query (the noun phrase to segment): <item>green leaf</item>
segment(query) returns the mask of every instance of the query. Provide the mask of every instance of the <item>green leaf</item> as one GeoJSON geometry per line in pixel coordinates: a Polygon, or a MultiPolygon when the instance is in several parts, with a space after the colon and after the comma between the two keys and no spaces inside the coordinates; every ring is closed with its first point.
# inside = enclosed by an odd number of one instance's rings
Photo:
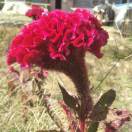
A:
{"type": "Polygon", "coordinates": [[[72,95],[67,91],[66,90],[58,81],[58,84],[62,93],[63,97],[63,99],[66,105],[75,110],[77,110],[77,106],[79,106],[78,103],[77,97],[72,95]]]}
{"type": "Polygon", "coordinates": [[[90,116],[90,119],[94,121],[98,121],[105,120],[106,117],[108,112],[108,109],[112,104],[116,97],[116,92],[114,90],[110,89],[110,90],[103,94],[99,100],[94,107],[90,116]]]}
{"type": "Polygon", "coordinates": [[[99,122],[91,122],[87,132],[97,132],[99,124],[99,122]]]}

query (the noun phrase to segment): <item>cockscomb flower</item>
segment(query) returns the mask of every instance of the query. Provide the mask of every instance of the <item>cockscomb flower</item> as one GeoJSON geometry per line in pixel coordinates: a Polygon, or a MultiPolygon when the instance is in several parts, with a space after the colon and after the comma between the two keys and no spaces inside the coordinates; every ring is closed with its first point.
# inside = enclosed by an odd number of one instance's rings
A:
{"type": "Polygon", "coordinates": [[[33,5],[32,4],[31,9],[28,10],[25,15],[34,19],[35,20],[39,19],[42,15],[46,15],[48,12],[48,10],[37,5],[33,5]]]}
{"type": "Polygon", "coordinates": [[[102,29],[100,24],[98,21],[89,11],[79,9],[74,12],[69,13],[67,12],[57,10],[50,12],[47,16],[43,16],[39,19],[25,26],[20,32],[14,39],[11,44],[10,47],[8,54],[8,64],[12,63],[17,62],[23,66],[36,64],[37,65],[45,65],[45,64],[49,59],[54,60],[67,61],[68,63],[74,51],[80,52],[80,54],[84,54],[87,51],[89,51],[99,58],[102,57],[102,53],[100,51],[101,47],[105,45],[107,41],[108,37],[108,36],[107,32],[102,29]]]}
{"type": "Polygon", "coordinates": [[[7,63],[10,65],[16,62],[20,64],[23,67],[31,67],[35,65],[46,69],[55,70],[61,71],[70,77],[74,83],[81,99],[81,104],[80,117],[82,121],[87,117],[88,113],[92,108],[92,100],[90,96],[89,88],[89,84],[86,67],[85,66],[84,57],[87,50],[99,58],[102,57],[101,48],[103,46],[107,43],[108,35],[105,30],[101,28],[100,22],[95,18],[91,12],[83,9],[78,9],[73,12],[66,12],[58,10],[53,10],[55,11],[50,12],[46,15],[42,16],[37,20],[25,26],[16,37],[12,41],[8,52],[7,63]]]}

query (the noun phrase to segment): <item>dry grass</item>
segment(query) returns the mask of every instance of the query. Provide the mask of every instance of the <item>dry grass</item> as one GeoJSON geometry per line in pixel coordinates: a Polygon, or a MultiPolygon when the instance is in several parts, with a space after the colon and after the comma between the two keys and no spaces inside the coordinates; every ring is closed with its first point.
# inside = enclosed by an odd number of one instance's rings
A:
{"type": "MultiPolygon", "coordinates": [[[[121,38],[117,32],[111,27],[104,27],[109,31],[110,37],[108,44],[104,47],[103,51],[105,56],[100,60],[90,54],[86,54],[86,63],[88,70],[89,78],[93,87],[91,91],[95,100],[97,100],[103,92],[111,88],[115,89],[117,92],[117,97],[113,107],[122,108],[126,108],[132,112],[132,66],[131,68],[132,60],[132,38],[121,38]]],[[[19,27],[9,27],[5,26],[5,27],[1,26],[0,29],[0,68],[0,125],[0,132],[25,132],[29,131],[33,132],[44,129],[46,130],[51,129],[57,129],[56,125],[53,122],[47,114],[45,108],[41,106],[39,101],[32,107],[26,107],[22,104],[19,96],[15,95],[11,97],[8,96],[8,80],[7,76],[8,74],[8,70],[5,62],[6,58],[6,53],[8,48],[8,44],[15,34],[19,31],[19,27]]],[[[53,97],[58,99],[62,98],[60,91],[57,84],[57,79],[61,80],[64,84],[71,92],[75,92],[73,83],[63,74],[54,72],[50,72],[45,85],[46,89],[51,93],[53,97]]],[[[123,128],[122,132],[130,132],[132,128],[130,123],[123,128]]]]}

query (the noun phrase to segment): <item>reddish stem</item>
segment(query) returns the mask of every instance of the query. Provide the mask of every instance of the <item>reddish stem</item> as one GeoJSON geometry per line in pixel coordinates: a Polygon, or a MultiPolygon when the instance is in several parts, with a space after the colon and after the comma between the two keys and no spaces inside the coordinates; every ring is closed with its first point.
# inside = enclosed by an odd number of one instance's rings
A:
{"type": "Polygon", "coordinates": [[[80,120],[80,132],[85,132],[85,120],[80,120]]]}
{"type": "Polygon", "coordinates": [[[80,50],[74,49],[68,61],[67,62],[63,61],[51,60],[47,60],[45,66],[45,68],[53,70],[57,70],[62,72],[69,76],[75,85],[75,87],[78,93],[78,95],[80,99],[80,110],[78,111],[78,115],[80,120],[80,124],[81,132],[84,132],[85,128],[85,120],[88,116],[89,113],[92,109],[93,103],[92,98],[90,94],[89,84],[90,86],[90,84],[87,73],[87,68],[86,68],[84,56],[85,56],[85,52],[83,52],[80,50]]]}

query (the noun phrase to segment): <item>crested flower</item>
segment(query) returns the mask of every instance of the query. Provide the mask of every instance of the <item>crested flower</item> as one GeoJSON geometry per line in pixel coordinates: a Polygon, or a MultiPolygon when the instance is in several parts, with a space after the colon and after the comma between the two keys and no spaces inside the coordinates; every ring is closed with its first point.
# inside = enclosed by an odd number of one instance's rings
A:
{"type": "Polygon", "coordinates": [[[42,15],[46,15],[48,12],[48,10],[37,5],[33,5],[32,4],[31,9],[28,10],[25,15],[34,19],[35,20],[39,19],[42,15]]]}
{"type": "Polygon", "coordinates": [[[12,64],[12,63],[16,62],[23,66],[30,66],[35,64],[36,65],[41,66],[45,65],[46,61],[50,59],[53,60],[65,61],[69,62],[70,59],[74,51],[76,51],[76,50],[81,53],[85,53],[87,51],[91,52],[93,54],[99,58],[103,56],[100,50],[102,46],[106,44],[108,37],[108,36],[107,32],[102,29],[100,24],[98,21],[89,11],[79,9],[74,12],[69,13],[67,12],[57,10],[50,12],[47,16],[43,16],[39,19],[25,26],[20,32],[13,40],[10,46],[10,48],[8,54],[8,64],[12,64]]]}
{"type": "Polygon", "coordinates": [[[40,18],[25,26],[20,32],[13,40],[10,45],[7,58],[7,63],[10,65],[14,63],[19,63],[23,67],[31,67],[35,65],[47,69],[61,71],[70,77],[74,83],[81,100],[80,120],[85,120],[89,112],[92,108],[92,100],[90,94],[89,88],[89,84],[86,67],[85,66],[84,56],[87,51],[91,52],[94,55],[99,58],[102,57],[101,48],[103,46],[107,43],[108,34],[101,26],[100,22],[95,18],[91,12],[83,9],[78,9],[73,12],[66,12],[58,10],[53,10],[55,11],[50,12],[46,15],[42,15],[40,18]]]}

